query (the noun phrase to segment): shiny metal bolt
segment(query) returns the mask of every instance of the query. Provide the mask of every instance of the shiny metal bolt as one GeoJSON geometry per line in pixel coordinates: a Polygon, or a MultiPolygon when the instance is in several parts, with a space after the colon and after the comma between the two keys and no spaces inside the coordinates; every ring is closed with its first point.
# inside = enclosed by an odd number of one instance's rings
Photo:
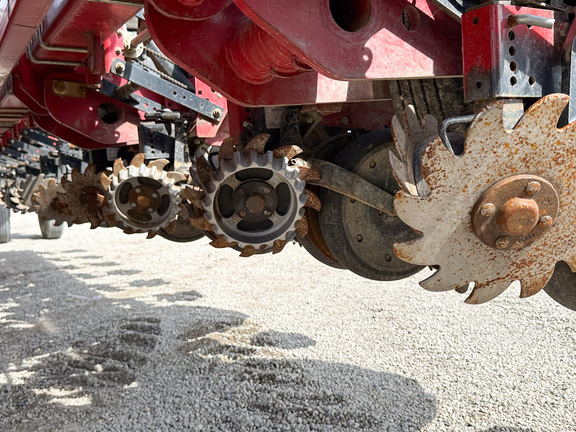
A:
{"type": "Polygon", "coordinates": [[[272,215],[272,211],[268,209],[265,209],[263,212],[264,215],[268,217],[272,215]]]}
{"type": "Polygon", "coordinates": [[[480,212],[482,216],[491,216],[495,213],[496,209],[495,205],[491,203],[486,203],[481,207],[480,212]]]}
{"type": "Polygon", "coordinates": [[[262,193],[266,194],[270,194],[272,191],[272,189],[268,187],[264,187],[263,189],[262,187],[262,193]]]}
{"type": "Polygon", "coordinates": [[[153,213],[154,211],[154,209],[150,207],[146,210],[150,213],[153,213]]]}
{"type": "Polygon", "coordinates": [[[115,50],[116,55],[118,55],[122,54],[122,49],[119,47],[118,46],[115,50]]]}
{"type": "Polygon", "coordinates": [[[363,236],[360,234],[358,234],[356,238],[358,242],[362,242],[363,240],[363,236]]]}
{"type": "Polygon", "coordinates": [[[155,199],[159,197],[159,196],[158,194],[154,192],[154,194],[153,192],[151,196],[153,196],[151,197],[155,199]]]}
{"type": "Polygon", "coordinates": [[[246,217],[247,213],[247,212],[243,210],[239,212],[239,216],[242,218],[246,217]]]}
{"type": "Polygon", "coordinates": [[[507,248],[510,243],[510,241],[508,237],[506,237],[502,236],[504,237],[499,237],[495,242],[495,247],[498,249],[503,249],[507,248]]]}
{"type": "Polygon", "coordinates": [[[115,69],[116,73],[121,74],[125,71],[125,65],[122,63],[117,63],[115,67],[115,69]]]}
{"type": "Polygon", "coordinates": [[[526,194],[529,195],[534,195],[538,193],[541,189],[541,185],[540,183],[536,181],[531,181],[533,182],[529,182],[525,189],[526,194]]]}
{"type": "Polygon", "coordinates": [[[130,205],[130,207],[134,208],[138,206],[137,205],[135,202],[131,202],[130,205]]]}
{"type": "Polygon", "coordinates": [[[136,194],[140,194],[141,193],[141,189],[140,188],[136,188],[135,191],[136,194]]]}
{"type": "Polygon", "coordinates": [[[539,221],[538,223],[540,227],[545,229],[548,228],[553,225],[554,221],[552,217],[550,216],[542,216],[539,221]]]}

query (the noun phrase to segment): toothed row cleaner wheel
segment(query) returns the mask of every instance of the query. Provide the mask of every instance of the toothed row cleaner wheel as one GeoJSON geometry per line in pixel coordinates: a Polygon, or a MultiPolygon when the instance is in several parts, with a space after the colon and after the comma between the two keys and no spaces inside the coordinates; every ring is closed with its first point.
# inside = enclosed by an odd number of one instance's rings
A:
{"type": "Polygon", "coordinates": [[[176,183],[180,178],[180,174],[168,172],[162,169],[169,161],[156,161],[146,165],[142,153],[133,158],[131,165],[124,167],[120,159],[116,161],[113,172],[110,178],[109,193],[109,203],[122,227],[127,231],[141,232],[158,230],[166,227],[176,220],[178,214],[181,210],[180,204],[181,200],[179,194],[181,189],[176,183]]]}
{"type": "Polygon", "coordinates": [[[576,224],[576,178],[572,162],[576,159],[576,123],[557,129],[556,124],[569,99],[567,95],[553,94],[542,98],[531,106],[512,130],[505,129],[503,122],[503,104],[499,102],[489,105],[477,114],[468,131],[462,154],[456,157],[446,149],[439,137],[433,140],[423,153],[421,161],[422,176],[429,189],[429,194],[421,195],[405,187],[396,195],[395,206],[398,216],[408,225],[422,234],[420,239],[395,244],[395,253],[412,264],[438,266],[439,270],[421,284],[431,292],[458,289],[474,281],[474,288],[466,302],[481,303],[500,295],[513,281],[520,281],[522,298],[539,292],[550,280],[557,262],[564,261],[571,270],[576,270],[576,236],[573,231],[576,224]]]}
{"type": "Polygon", "coordinates": [[[236,151],[231,158],[220,158],[218,169],[210,171],[209,180],[203,187],[206,196],[202,201],[202,205],[206,211],[204,216],[211,225],[216,236],[222,236],[227,243],[237,243],[239,248],[252,247],[260,251],[272,250],[275,241],[286,242],[294,237],[297,222],[302,218],[307,197],[304,191],[305,183],[298,179],[298,169],[288,165],[288,157],[274,157],[273,152],[265,152],[261,154],[254,150],[243,153],[236,151]]]}

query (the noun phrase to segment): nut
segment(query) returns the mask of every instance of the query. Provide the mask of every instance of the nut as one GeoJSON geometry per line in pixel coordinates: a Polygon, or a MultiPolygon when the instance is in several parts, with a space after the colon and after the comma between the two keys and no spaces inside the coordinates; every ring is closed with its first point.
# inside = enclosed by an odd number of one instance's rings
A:
{"type": "Polygon", "coordinates": [[[500,250],[507,248],[510,242],[509,238],[504,236],[503,237],[499,237],[495,242],[495,247],[498,249],[502,249],[500,250]]]}
{"type": "Polygon", "coordinates": [[[532,182],[529,182],[525,189],[526,194],[529,195],[533,195],[537,194],[540,190],[541,189],[541,185],[539,182],[535,181],[530,181],[532,182]]]}
{"type": "Polygon", "coordinates": [[[482,216],[490,216],[494,214],[496,210],[496,208],[494,204],[490,203],[486,203],[481,207],[480,212],[482,216]]]}
{"type": "Polygon", "coordinates": [[[542,228],[548,228],[553,225],[554,221],[552,217],[550,216],[542,216],[539,221],[538,223],[541,229],[542,228]]]}

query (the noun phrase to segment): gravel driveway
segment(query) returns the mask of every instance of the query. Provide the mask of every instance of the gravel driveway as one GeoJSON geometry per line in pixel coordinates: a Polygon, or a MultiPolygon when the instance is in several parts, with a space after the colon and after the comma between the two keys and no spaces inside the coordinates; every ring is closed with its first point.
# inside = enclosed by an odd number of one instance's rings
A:
{"type": "Polygon", "coordinates": [[[188,244],[172,243],[161,238],[146,240],[144,235],[126,235],[117,229],[90,230],[85,225],[68,228],[60,240],[42,240],[35,215],[12,216],[13,242],[0,245],[0,431],[357,431],[576,431],[576,313],[560,307],[543,293],[524,300],[518,299],[519,289],[515,286],[485,306],[464,305],[464,296],[456,293],[427,293],[416,284],[426,273],[394,283],[373,282],[319,264],[296,245],[289,245],[281,254],[239,258],[234,250],[213,250],[204,239],[188,244]]]}

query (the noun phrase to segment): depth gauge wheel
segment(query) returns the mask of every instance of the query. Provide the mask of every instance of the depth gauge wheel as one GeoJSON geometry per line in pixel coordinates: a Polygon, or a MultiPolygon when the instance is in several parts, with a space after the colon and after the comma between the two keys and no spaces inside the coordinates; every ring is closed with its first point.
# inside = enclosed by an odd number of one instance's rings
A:
{"type": "Polygon", "coordinates": [[[11,211],[6,206],[2,205],[0,207],[0,243],[6,243],[10,242],[11,238],[11,228],[10,221],[11,211]]]}
{"type": "MultiPolygon", "coordinates": [[[[390,216],[335,192],[323,188],[319,196],[322,202],[319,222],[323,237],[331,252],[340,264],[359,275],[373,280],[388,281],[402,279],[420,271],[423,267],[407,263],[397,258],[393,251],[393,243],[414,240],[418,235],[397,217],[390,216]]],[[[334,163],[358,175],[390,193],[394,192],[399,188],[390,168],[389,151],[393,149],[394,145],[389,131],[379,131],[365,134],[354,141],[339,153],[334,163]]]]}
{"type": "Polygon", "coordinates": [[[58,239],[62,236],[64,229],[64,224],[59,225],[55,225],[55,219],[49,219],[49,220],[38,217],[39,223],[43,239],[58,239]]]}

